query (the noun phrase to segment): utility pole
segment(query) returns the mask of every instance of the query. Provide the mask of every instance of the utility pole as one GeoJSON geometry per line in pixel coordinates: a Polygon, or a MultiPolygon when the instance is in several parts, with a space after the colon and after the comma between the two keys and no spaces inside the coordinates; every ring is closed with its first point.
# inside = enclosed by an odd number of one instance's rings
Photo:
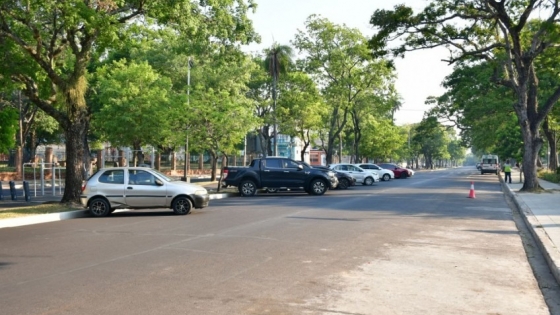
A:
{"type": "Polygon", "coordinates": [[[274,143],[273,152],[273,156],[277,156],[277,152],[278,148],[277,143],[277,118],[276,114],[277,96],[277,71],[276,56],[274,55],[272,60],[273,66],[273,126],[273,139],[274,143]]]}
{"type": "MultiPolygon", "coordinates": [[[[188,154],[189,146],[188,124],[187,123],[186,134],[185,150],[184,159],[185,159],[184,172],[185,181],[190,184],[190,177],[188,176],[189,166],[189,152],[188,154]]],[[[190,103],[190,70],[192,66],[193,63],[191,58],[189,55],[188,60],[187,82],[187,107],[189,107],[190,103]]]]}

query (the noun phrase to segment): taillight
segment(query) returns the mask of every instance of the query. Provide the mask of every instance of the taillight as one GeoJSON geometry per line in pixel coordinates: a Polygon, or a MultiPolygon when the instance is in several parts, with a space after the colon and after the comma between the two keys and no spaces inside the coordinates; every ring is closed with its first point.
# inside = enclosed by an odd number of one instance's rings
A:
{"type": "Polygon", "coordinates": [[[86,188],[87,183],[85,180],[82,185],[81,189],[82,193],[86,188]]]}
{"type": "Polygon", "coordinates": [[[228,172],[228,169],[224,169],[222,176],[222,180],[225,180],[227,178],[229,170],[228,172]]]}

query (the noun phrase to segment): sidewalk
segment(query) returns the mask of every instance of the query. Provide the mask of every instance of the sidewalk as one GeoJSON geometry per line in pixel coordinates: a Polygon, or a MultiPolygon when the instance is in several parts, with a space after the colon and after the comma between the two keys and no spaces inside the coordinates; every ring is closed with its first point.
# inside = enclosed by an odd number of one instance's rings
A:
{"type": "Polygon", "coordinates": [[[551,271],[560,285],[560,253],[559,249],[560,243],[560,184],[552,183],[539,178],[540,186],[546,190],[541,193],[528,193],[519,191],[523,185],[520,181],[520,173],[518,169],[512,169],[512,184],[505,183],[503,179],[503,173],[499,178],[504,188],[504,192],[511,196],[529,229],[533,235],[546,259],[551,271]]]}

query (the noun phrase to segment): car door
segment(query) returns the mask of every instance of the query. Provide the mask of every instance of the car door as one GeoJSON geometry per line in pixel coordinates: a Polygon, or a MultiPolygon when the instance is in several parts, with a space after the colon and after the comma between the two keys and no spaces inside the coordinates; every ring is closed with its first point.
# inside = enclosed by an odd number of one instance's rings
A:
{"type": "Polygon", "coordinates": [[[365,178],[367,174],[361,169],[353,165],[348,165],[348,173],[355,178],[356,178],[357,182],[362,183],[363,183],[365,178]]]}
{"type": "MultiPolygon", "coordinates": [[[[383,176],[384,172],[383,169],[376,165],[372,164],[366,164],[368,170],[375,173],[380,177],[383,176]]],[[[363,167],[362,167],[362,168],[366,169],[363,167]]]]}
{"type": "Polygon", "coordinates": [[[142,208],[148,208],[152,207],[156,208],[165,206],[166,204],[167,193],[165,183],[159,186],[156,182],[157,176],[146,170],[128,169],[128,183],[126,186],[126,204],[131,207],[142,208]]]}
{"type": "Polygon", "coordinates": [[[335,165],[331,168],[334,170],[338,172],[343,173],[356,179],[357,183],[358,182],[360,181],[355,177],[351,175],[349,169],[348,170],[348,165],[344,164],[338,164],[340,165],[335,165]]]}
{"type": "Polygon", "coordinates": [[[113,205],[121,205],[126,204],[125,197],[125,173],[123,169],[117,169],[115,170],[108,170],[104,171],[104,173],[100,175],[97,183],[95,188],[91,187],[93,191],[95,189],[97,194],[105,196],[109,201],[113,205]]]}
{"type": "Polygon", "coordinates": [[[381,167],[385,169],[387,169],[393,171],[395,178],[399,178],[401,175],[401,171],[396,165],[392,164],[380,164],[381,167]]]}
{"type": "MultiPolygon", "coordinates": [[[[268,158],[261,160],[262,166],[261,177],[262,187],[286,187],[288,186],[282,183],[283,177],[285,177],[284,173],[284,169],[282,163],[282,159],[274,158],[268,158]]],[[[286,172],[290,172],[287,169],[286,172]]]]}
{"type": "Polygon", "coordinates": [[[303,187],[305,183],[307,177],[311,170],[309,169],[298,162],[290,159],[286,159],[283,164],[284,168],[284,181],[287,183],[287,187],[303,187]]]}

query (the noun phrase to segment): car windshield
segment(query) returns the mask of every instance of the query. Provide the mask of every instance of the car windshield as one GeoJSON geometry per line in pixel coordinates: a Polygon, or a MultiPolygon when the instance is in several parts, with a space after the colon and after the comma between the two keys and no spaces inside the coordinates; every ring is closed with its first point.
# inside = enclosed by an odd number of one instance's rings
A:
{"type": "Polygon", "coordinates": [[[157,176],[166,181],[169,182],[173,181],[174,180],[161,173],[157,171],[152,169],[151,172],[155,173],[157,176]]]}

